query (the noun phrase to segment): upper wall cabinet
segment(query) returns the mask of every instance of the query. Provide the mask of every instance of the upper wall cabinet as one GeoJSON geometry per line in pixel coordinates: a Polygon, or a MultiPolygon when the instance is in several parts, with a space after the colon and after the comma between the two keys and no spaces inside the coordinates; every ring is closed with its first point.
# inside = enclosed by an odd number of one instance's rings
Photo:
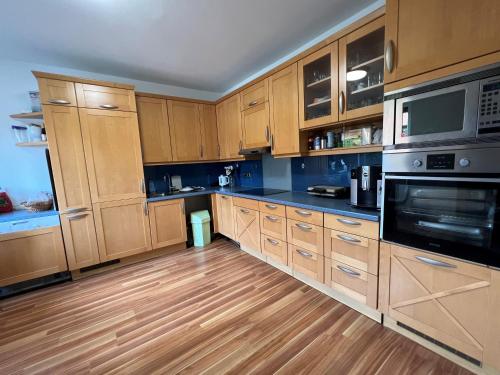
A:
{"type": "Polygon", "coordinates": [[[172,157],[171,141],[167,111],[167,103],[165,99],[136,96],[136,100],[138,117],[140,132],[143,160],[144,164],[153,163],[172,162],[172,157]]]}
{"type": "Polygon", "coordinates": [[[300,152],[299,141],[299,110],[298,87],[298,77],[297,62],[271,76],[269,80],[270,100],[271,135],[271,151],[274,156],[297,154],[300,152]]]}
{"type": "Polygon", "coordinates": [[[381,17],[349,34],[339,40],[339,110],[339,120],[346,120],[380,114],[383,112],[384,61],[384,17],[381,17]]]}
{"type": "Polygon", "coordinates": [[[243,149],[248,149],[260,147],[266,147],[270,145],[269,103],[268,98],[269,97],[268,80],[265,79],[244,90],[240,93],[241,99],[241,116],[243,149]]]}
{"type": "Polygon", "coordinates": [[[133,90],[86,84],[80,83],[76,83],[75,86],[78,103],[79,108],[80,107],[101,109],[112,110],[129,111],[136,112],[136,106],[135,95],[133,90]]]}
{"type": "Polygon", "coordinates": [[[486,64],[498,61],[498,57],[489,60],[485,55],[500,51],[499,23],[500,15],[500,8],[497,1],[485,0],[472,1],[468,0],[386,0],[386,16],[387,26],[385,38],[386,74],[386,82],[392,82],[415,76],[441,68],[448,67],[430,77],[425,76],[411,80],[412,85],[426,80],[477,67],[486,64]],[[464,62],[477,58],[477,61],[464,62]],[[453,65],[462,63],[462,67],[453,65]]]}
{"type": "Polygon", "coordinates": [[[242,148],[242,137],[240,105],[240,94],[236,94],[216,105],[218,134],[220,150],[220,159],[231,159],[242,158],[239,152],[242,148]]]}
{"type": "Polygon", "coordinates": [[[334,42],[301,60],[298,63],[299,99],[299,123],[301,129],[322,125],[338,121],[338,108],[337,103],[339,82],[338,81],[338,43],[334,42]]]}
{"type": "Polygon", "coordinates": [[[40,100],[42,104],[47,104],[69,106],[77,106],[77,103],[75,91],[75,83],[66,81],[44,78],[38,78],[38,82],[40,93],[40,100]]]}
{"type": "Polygon", "coordinates": [[[207,104],[199,104],[200,122],[201,129],[202,147],[202,156],[201,154],[203,160],[217,160],[219,157],[219,149],[217,127],[217,122],[215,105],[207,104]]]}
{"type": "Polygon", "coordinates": [[[202,145],[200,123],[200,116],[198,104],[190,102],[167,100],[168,112],[171,134],[173,161],[191,161],[201,159],[203,154],[202,145]]]}

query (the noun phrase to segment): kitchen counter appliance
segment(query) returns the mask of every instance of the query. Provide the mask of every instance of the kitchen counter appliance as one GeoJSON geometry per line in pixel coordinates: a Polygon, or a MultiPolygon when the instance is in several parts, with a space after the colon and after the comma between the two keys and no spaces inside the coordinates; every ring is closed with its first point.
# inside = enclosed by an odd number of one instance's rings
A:
{"type": "Polygon", "coordinates": [[[351,170],[351,177],[350,200],[351,204],[356,207],[363,208],[379,209],[381,207],[382,185],[382,166],[360,166],[351,170]]]}
{"type": "Polygon", "coordinates": [[[307,188],[307,193],[311,195],[332,198],[337,198],[339,199],[348,197],[349,191],[349,187],[338,186],[326,185],[314,185],[307,188]]]}

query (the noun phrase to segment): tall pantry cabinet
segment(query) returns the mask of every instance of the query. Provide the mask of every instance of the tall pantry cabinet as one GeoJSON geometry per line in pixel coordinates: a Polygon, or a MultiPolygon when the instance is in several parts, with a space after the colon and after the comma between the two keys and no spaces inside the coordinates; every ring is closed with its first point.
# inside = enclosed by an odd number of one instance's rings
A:
{"type": "Polygon", "coordinates": [[[68,262],[71,271],[102,262],[141,253],[151,249],[151,245],[139,133],[133,87],[103,82],[96,84],[82,83],[71,77],[35,72],[39,84],[55,186],[68,262]]]}

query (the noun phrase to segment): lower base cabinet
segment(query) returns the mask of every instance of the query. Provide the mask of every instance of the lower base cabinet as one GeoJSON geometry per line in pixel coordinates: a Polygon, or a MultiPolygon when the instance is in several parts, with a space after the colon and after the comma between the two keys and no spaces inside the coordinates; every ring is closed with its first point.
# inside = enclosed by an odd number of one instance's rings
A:
{"type": "Polygon", "coordinates": [[[186,225],[185,206],[184,199],[176,199],[171,200],[148,203],[152,248],[156,249],[181,243],[187,241],[186,225]]]}
{"type": "Polygon", "coordinates": [[[288,264],[293,271],[299,272],[319,282],[324,283],[324,257],[312,251],[306,250],[292,244],[288,244],[288,264]]]}
{"type": "Polygon", "coordinates": [[[144,198],[131,199],[101,203],[95,203],[93,207],[97,238],[101,262],[125,257],[142,253],[151,250],[151,241],[147,203],[144,198]]]}
{"type": "Polygon", "coordinates": [[[234,209],[235,229],[236,235],[236,241],[240,243],[240,246],[246,249],[250,249],[256,251],[261,251],[260,229],[259,222],[259,211],[243,207],[235,206],[234,209]]]}
{"type": "Polygon", "coordinates": [[[16,283],[68,270],[60,226],[55,226],[46,228],[0,235],[0,287],[2,287],[16,283]]]}
{"type": "Polygon", "coordinates": [[[218,231],[223,235],[231,239],[235,239],[235,229],[233,207],[233,200],[231,196],[226,195],[216,194],[217,213],[218,219],[217,221],[218,225],[218,231]]]}
{"type": "Polygon", "coordinates": [[[261,233],[261,251],[263,255],[267,256],[280,263],[284,265],[288,265],[288,254],[287,243],[283,241],[261,233]]]}

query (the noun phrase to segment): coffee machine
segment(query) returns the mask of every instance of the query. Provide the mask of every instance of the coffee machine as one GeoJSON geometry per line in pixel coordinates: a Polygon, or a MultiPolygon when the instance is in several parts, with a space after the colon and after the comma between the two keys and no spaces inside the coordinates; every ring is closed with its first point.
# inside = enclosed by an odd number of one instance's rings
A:
{"type": "Polygon", "coordinates": [[[363,208],[380,209],[382,197],[382,166],[360,166],[351,170],[351,178],[350,201],[352,206],[363,208]]]}

